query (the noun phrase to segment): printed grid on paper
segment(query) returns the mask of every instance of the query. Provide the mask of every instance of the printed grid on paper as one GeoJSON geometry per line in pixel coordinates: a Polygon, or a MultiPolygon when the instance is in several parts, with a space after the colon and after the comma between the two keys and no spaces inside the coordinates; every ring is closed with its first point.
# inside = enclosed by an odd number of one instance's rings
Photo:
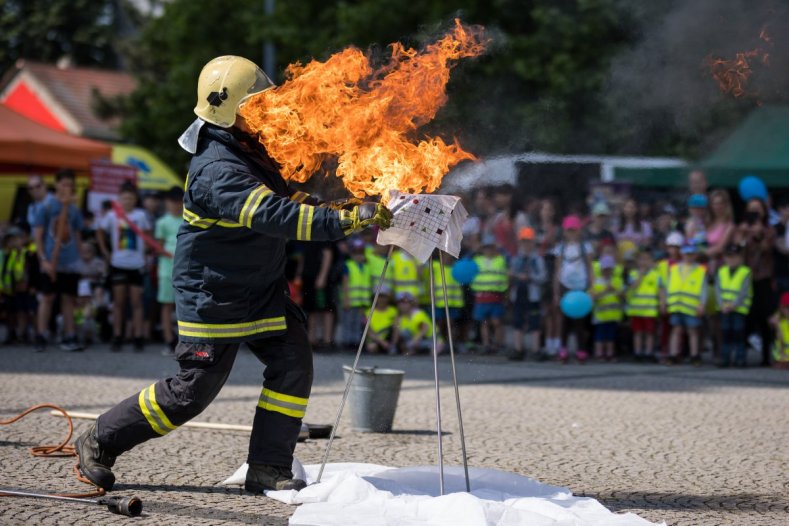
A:
{"type": "Polygon", "coordinates": [[[394,205],[394,218],[393,227],[411,232],[427,240],[434,245],[438,244],[449,223],[451,211],[425,196],[401,195],[394,205]]]}

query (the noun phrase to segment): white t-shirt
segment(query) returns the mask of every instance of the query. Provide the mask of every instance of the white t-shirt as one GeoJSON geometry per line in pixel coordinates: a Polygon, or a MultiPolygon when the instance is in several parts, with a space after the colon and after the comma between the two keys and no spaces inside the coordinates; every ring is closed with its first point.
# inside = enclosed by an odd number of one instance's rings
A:
{"type": "Polygon", "coordinates": [[[561,264],[559,271],[559,280],[562,285],[570,290],[584,290],[589,287],[590,282],[586,258],[591,257],[593,252],[593,248],[590,243],[584,242],[583,249],[580,243],[558,243],[554,249],[554,255],[562,260],[557,259],[557,263],[561,264]]]}
{"type": "MultiPolygon", "coordinates": [[[[103,219],[100,225],[101,229],[108,233],[111,243],[111,263],[113,267],[130,270],[138,270],[144,268],[145,264],[144,252],[145,248],[143,240],[130,228],[126,222],[119,219],[112,210],[103,219]]],[[[140,209],[136,209],[126,214],[129,220],[135,224],[141,232],[151,230],[151,226],[144,211],[140,209]]]]}

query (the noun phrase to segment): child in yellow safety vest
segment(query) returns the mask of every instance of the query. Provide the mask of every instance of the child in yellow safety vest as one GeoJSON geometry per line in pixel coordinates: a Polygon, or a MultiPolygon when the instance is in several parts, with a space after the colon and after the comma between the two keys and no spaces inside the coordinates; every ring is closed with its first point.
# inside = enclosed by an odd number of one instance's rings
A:
{"type": "Polygon", "coordinates": [[[614,360],[615,344],[618,325],[623,320],[623,306],[624,284],[622,279],[614,275],[616,262],[612,256],[602,256],[599,261],[601,275],[594,278],[589,293],[593,300],[592,322],[594,330],[595,357],[599,359],[614,360]]]}
{"type": "Polygon", "coordinates": [[[742,246],[737,244],[731,244],[726,249],[724,260],[725,264],[718,269],[715,286],[715,292],[717,307],[721,314],[721,327],[723,338],[723,343],[721,349],[720,367],[727,367],[733,354],[733,362],[735,366],[745,367],[746,363],[746,319],[750,310],[752,299],[752,274],[750,269],[743,264],[742,246]]]}
{"type": "Polygon", "coordinates": [[[784,369],[789,369],[789,292],[784,292],[780,298],[779,309],[772,320],[776,333],[776,337],[773,349],[773,367],[784,369]]]}
{"type": "Polygon", "coordinates": [[[366,258],[364,242],[360,239],[354,239],[350,244],[350,258],[345,262],[342,280],[342,302],[343,308],[340,319],[342,343],[346,348],[354,348],[360,343],[358,339],[363,331],[365,319],[371,302],[372,287],[371,282],[371,273],[366,258]]]}
{"type": "Polygon", "coordinates": [[[393,345],[394,337],[394,333],[393,329],[396,323],[398,312],[397,308],[392,304],[391,290],[385,286],[380,289],[378,300],[372,314],[366,342],[366,347],[367,351],[373,354],[385,352],[392,354],[396,354],[398,349],[393,345]]]}
{"type": "Polygon", "coordinates": [[[683,333],[687,330],[691,361],[693,365],[700,366],[702,362],[699,353],[699,331],[704,313],[708,295],[706,275],[706,269],[697,262],[697,244],[687,243],[681,249],[682,261],[670,268],[668,282],[662,302],[669,315],[669,322],[671,326],[670,355],[665,362],[669,364],[675,363],[679,358],[683,333]]]}
{"type": "MultiPolygon", "coordinates": [[[[397,307],[398,311],[397,328],[394,337],[393,344],[399,351],[406,355],[412,355],[422,352],[426,352],[432,350],[433,324],[431,318],[427,313],[418,307],[416,298],[408,292],[403,292],[397,295],[397,307]]],[[[437,345],[439,354],[443,351],[443,340],[437,345]]]]}
{"type": "Polygon", "coordinates": [[[482,242],[481,253],[473,258],[479,269],[471,284],[471,289],[474,294],[475,301],[473,313],[474,320],[480,324],[480,334],[484,353],[493,353],[495,348],[502,348],[504,336],[502,321],[505,311],[504,304],[509,286],[506,260],[497,248],[495,238],[491,235],[484,235],[482,242]]]}
{"type": "Polygon", "coordinates": [[[36,249],[34,244],[29,241],[29,226],[25,223],[21,228],[16,226],[9,229],[4,239],[5,256],[0,273],[3,294],[7,296],[8,314],[8,329],[6,339],[4,343],[9,344],[24,340],[30,331],[35,320],[36,300],[33,289],[38,267],[36,249]]]}
{"type": "Polygon", "coordinates": [[[626,313],[629,318],[633,335],[633,348],[634,356],[637,361],[652,359],[653,355],[660,299],[660,275],[651,253],[648,249],[640,249],[637,258],[637,269],[630,271],[628,289],[626,299],[626,313]]]}

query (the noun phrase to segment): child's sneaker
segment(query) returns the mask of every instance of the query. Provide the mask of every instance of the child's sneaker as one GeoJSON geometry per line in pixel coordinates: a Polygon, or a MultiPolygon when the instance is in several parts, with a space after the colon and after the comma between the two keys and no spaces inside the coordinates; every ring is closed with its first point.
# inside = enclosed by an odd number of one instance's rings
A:
{"type": "Polygon", "coordinates": [[[558,353],[558,357],[559,361],[563,364],[567,364],[569,359],[569,353],[566,348],[561,348],[558,353]]]}
{"type": "Polygon", "coordinates": [[[589,357],[589,353],[583,350],[577,350],[576,353],[576,357],[577,361],[581,364],[585,363],[589,357]]]}

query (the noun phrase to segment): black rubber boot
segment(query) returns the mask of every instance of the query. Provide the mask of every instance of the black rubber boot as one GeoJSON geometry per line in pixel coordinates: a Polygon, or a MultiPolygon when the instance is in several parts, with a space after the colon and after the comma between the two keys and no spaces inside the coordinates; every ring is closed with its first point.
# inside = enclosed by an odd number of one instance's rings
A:
{"type": "Polygon", "coordinates": [[[76,439],[75,446],[78,457],[79,469],[82,474],[95,485],[107,491],[111,491],[115,481],[115,477],[110,468],[115,464],[116,457],[109,454],[101,448],[96,438],[96,425],[94,424],[91,428],[76,439]]]}
{"type": "Polygon", "coordinates": [[[302,480],[293,478],[293,474],[290,468],[281,467],[258,464],[249,464],[245,484],[245,490],[251,493],[257,494],[261,494],[266,490],[294,490],[298,491],[306,487],[306,482],[302,480]]]}

